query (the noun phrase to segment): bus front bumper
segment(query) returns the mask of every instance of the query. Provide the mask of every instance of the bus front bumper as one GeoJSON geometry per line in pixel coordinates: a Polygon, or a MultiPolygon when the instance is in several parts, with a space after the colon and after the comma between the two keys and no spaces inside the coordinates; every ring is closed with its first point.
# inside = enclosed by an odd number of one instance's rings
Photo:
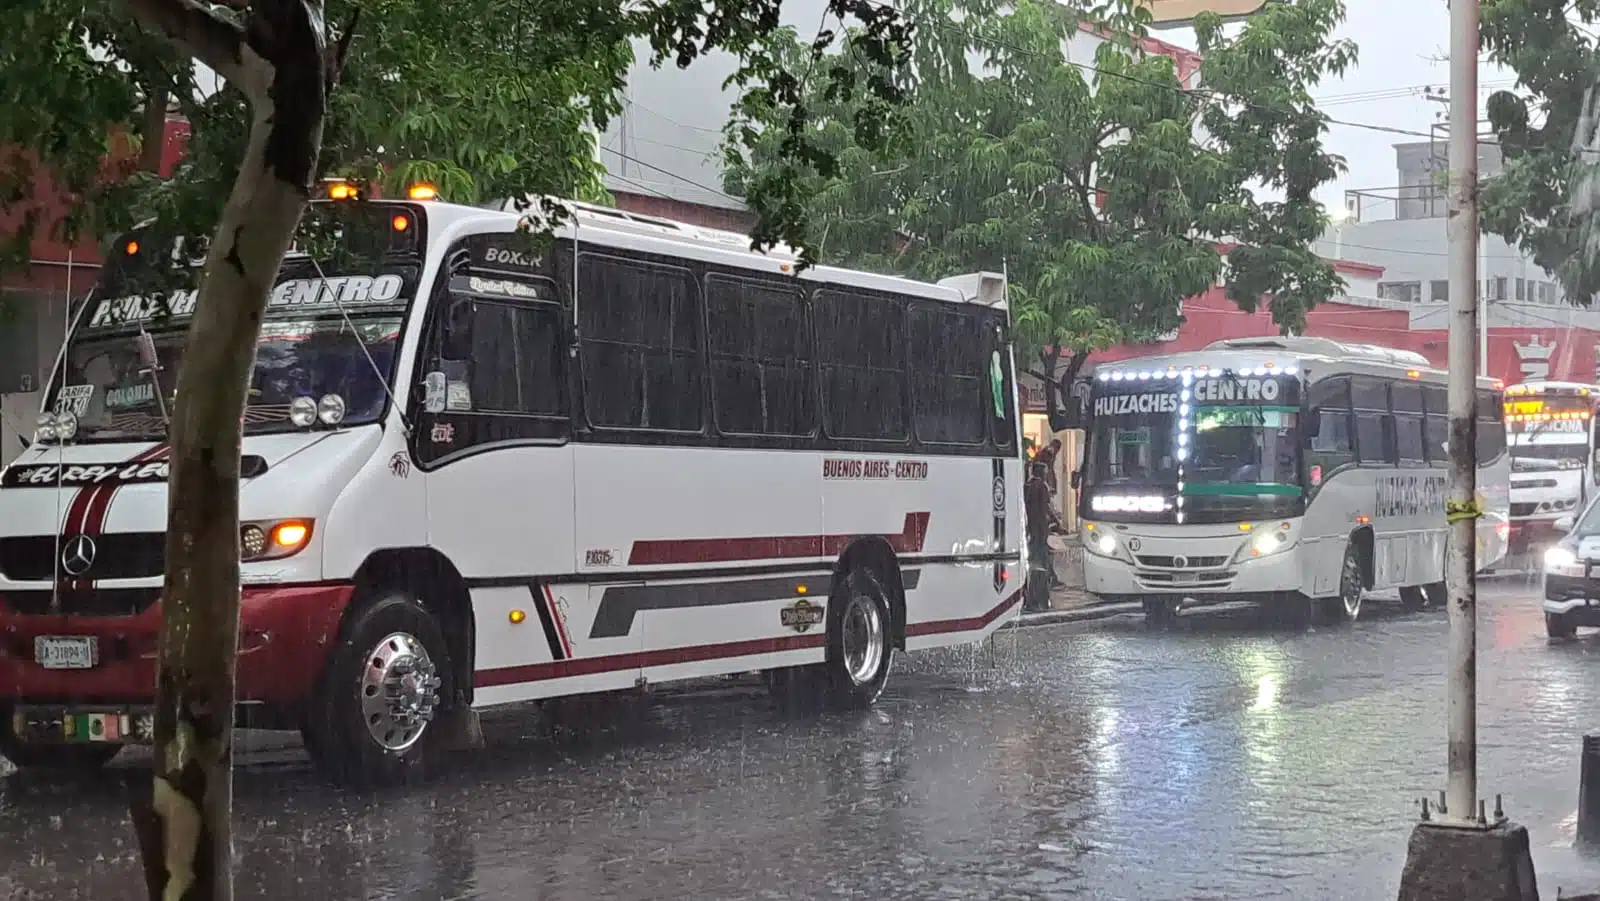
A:
{"type": "Polygon", "coordinates": [[[1162,596],[1187,598],[1198,604],[1221,603],[1300,590],[1302,575],[1295,547],[1269,556],[1238,562],[1227,560],[1221,565],[1198,567],[1174,567],[1136,566],[1126,561],[1084,553],[1085,588],[1092,594],[1108,598],[1128,599],[1162,596]]]}
{"type": "MultiPolygon", "coordinates": [[[[131,616],[27,615],[6,603],[6,592],[0,589],[0,705],[29,715],[29,732],[36,731],[34,719],[46,721],[75,712],[136,715],[154,701],[156,662],[162,615],[159,601],[131,616]],[[38,662],[39,639],[90,639],[72,643],[92,646],[88,666],[77,668],[47,668],[38,662]]],[[[312,695],[338,634],[340,619],[354,589],[349,583],[244,588],[242,592],[235,692],[239,703],[255,702],[288,711],[312,695]]]]}

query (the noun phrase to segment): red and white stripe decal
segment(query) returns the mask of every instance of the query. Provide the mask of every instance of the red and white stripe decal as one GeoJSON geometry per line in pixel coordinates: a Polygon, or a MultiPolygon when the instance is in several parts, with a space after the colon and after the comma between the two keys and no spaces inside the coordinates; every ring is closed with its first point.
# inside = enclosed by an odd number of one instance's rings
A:
{"type": "MultiPolygon", "coordinates": [[[[82,535],[96,537],[101,534],[113,499],[122,486],[113,480],[78,489],[68,507],[59,533],[64,539],[82,535]]],[[[162,460],[170,455],[170,447],[165,444],[159,444],[124,461],[121,466],[162,460]]],[[[78,590],[88,587],[86,579],[63,579],[68,590],[78,590]]]]}
{"type": "Polygon", "coordinates": [[[570,660],[573,656],[572,646],[566,625],[564,616],[554,597],[552,587],[548,583],[543,586],[543,591],[552,623],[555,627],[563,652],[563,658],[570,660]]]}

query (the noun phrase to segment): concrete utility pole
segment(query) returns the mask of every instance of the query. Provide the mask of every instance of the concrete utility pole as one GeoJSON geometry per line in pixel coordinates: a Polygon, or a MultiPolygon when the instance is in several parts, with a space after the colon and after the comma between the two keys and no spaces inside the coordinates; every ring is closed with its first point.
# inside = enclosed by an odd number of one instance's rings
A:
{"type": "Polygon", "coordinates": [[[1476,533],[1479,515],[1476,502],[1476,397],[1478,326],[1478,164],[1476,120],[1479,19],[1479,0],[1450,0],[1449,192],[1447,200],[1450,300],[1448,355],[1450,376],[1448,386],[1450,473],[1447,497],[1449,528],[1446,567],[1449,619],[1447,713],[1448,750],[1446,791],[1434,818],[1423,801],[1423,821],[1411,835],[1399,896],[1402,901],[1536,901],[1538,896],[1526,829],[1506,822],[1497,797],[1494,815],[1489,817],[1478,797],[1476,727],[1476,533]]]}

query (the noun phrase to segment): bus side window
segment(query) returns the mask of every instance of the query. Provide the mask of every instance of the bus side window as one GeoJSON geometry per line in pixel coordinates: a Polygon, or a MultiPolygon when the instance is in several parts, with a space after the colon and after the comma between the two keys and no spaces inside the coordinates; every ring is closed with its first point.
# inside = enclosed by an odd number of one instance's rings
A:
{"type": "Polygon", "coordinates": [[[1443,386],[1429,385],[1423,388],[1425,420],[1426,449],[1430,463],[1436,466],[1442,466],[1448,463],[1447,447],[1449,430],[1447,406],[1448,398],[1447,390],[1443,386]]]}
{"type": "Polygon", "coordinates": [[[1480,466],[1490,463],[1498,459],[1506,450],[1506,435],[1503,420],[1503,397],[1497,393],[1490,391],[1478,391],[1477,396],[1477,458],[1480,466]]]}
{"type": "Polygon", "coordinates": [[[1409,381],[1397,381],[1391,384],[1391,397],[1398,458],[1401,463],[1422,464],[1427,462],[1425,446],[1422,384],[1409,381]]]}
{"type": "Polygon", "coordinates": [[[1308,461],[1318,478],[1314,480],[1318,485],[1338,468],[1356,460],[1351,431],[1351,414],[1349,390],[1349,380],[1344,378],[1324,379],[1311,386],[1308,397],[1316,431],[1310,442],[1308,461]]]}
{"type": "Polygon", "coordinates": [[[1393,423],[1388,407],[1388,384],[1381,379],[1357,376],[1351,379],[1351,391],[1356,431],[1356,447],[1358,460],[1365,464],[1393,465],[1395,461],[1393,423]]]}

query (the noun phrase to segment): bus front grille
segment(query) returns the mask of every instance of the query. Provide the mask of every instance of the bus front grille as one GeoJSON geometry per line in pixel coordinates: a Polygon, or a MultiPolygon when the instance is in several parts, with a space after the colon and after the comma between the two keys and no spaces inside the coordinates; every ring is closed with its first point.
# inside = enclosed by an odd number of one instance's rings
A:
{"type": "MultiPolygon", "coordinates": [[[[164,574],[165,534],[160,532],[103,534],[94,537],[95,551],[89,569],[70,577],[94,580],[148,578],[164,574]]],[[[58,578],[68,578],[69,574],[58,571],[59,553],[74,536],[43,535],[0,538],[0,574],[12,581],[51,581],[58,578]]]]}
{"type": "Polygon", "coordinates": [[[1226,562],[1227,558],[1223,556],[1204,556],[1184,557],[1180,565],[1177,557],[1158,555],[1137,555],[1138,563],[1143,566],[1163,568],[1194,568],[1201,569],[1222,567],[1226,562]]]}

